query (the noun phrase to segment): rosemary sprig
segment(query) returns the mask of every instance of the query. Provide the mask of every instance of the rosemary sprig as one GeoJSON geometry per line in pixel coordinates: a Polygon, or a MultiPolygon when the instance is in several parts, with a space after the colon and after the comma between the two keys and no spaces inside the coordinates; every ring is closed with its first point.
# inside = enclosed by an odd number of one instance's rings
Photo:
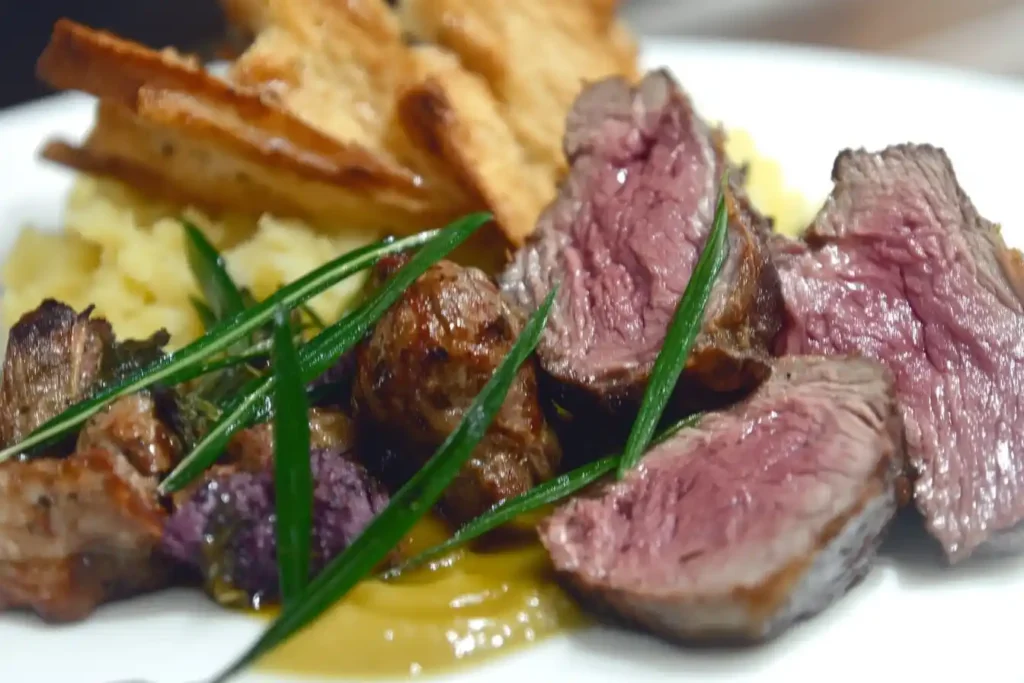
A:
{"type": "MultiPolygon", "coordinates": [[[[21,442],[0,450],[0,462],[39,446],[57,440],[117,399],[161,382],[190,366],[227,349],[272,319],[275,310],[279,307],[289,310],[353,274],[369,267],[382,256],[400,252],[420,246],[438,235],[439,231],[429,231],[398,240],[387,240],[351,251],[282,288],[272,296],[241,314],[221,321],[209,333],[180,349],[104,388],[90,398],[75,405],[42,425],[21,442]]],[[[491,218],[486,214],[476,214],[461,220],[484,223],[491,218]]]]}
{"type": "Polygon", "coordinates": [[[705,309],[715,281],[726,259],[728,251],[727,231],[728,217],[726,204],[727,178],[723,178],[711,230],[677,307],[650,375],[639,412],[632,428],[618,466],[618,474],[620,478],[638,463],[648,446],[681,373],[686,364],[696,338],[702,326],[705,309]]]}
{"type": "Polygon", "coordinates": [[[292,605],[286,605],[280,615],[253,646],[216,678],[212,683],[224,683],[244,668],[310,624],[331,606],[343,597],[383,559],[406,535],[411,528],[436,502],[469,457],[503,403],[519,368],[532,352],[546,323],[555,292],[553,290],[527,323],[518,339],[486,385],[467,410],[458,426],[448,437],[435,454],[395,495],[385,509],[348,548],[333,560],[292,605]]]}
{"type": "Polygon", "coordinates": [[[301,595],[309,581],[309,574],[313,496],[313,481],[310,459],[310,434],[307,399],[292,338],[292,328],[287,313],[282,310],[277,314],[273,341],[273,370],[277,380],[274,396],[275,418],[273,425],[275,502],[277,554],[282,602],[286,609],[301,595]]]}
{"type": "Polygon", "coordinates": [[[196,278],[205,299],[205,304],[217,321],[241,314],[246,307],[239,289],[226,270],[224,259],[214,246],[209,242],[198,227],[186,220],[182,220],[186,236],[186,255],[188,263],[196,278]]]}
{"type": "MultiPolygon", "coordinates": [[[[362,338],[370,328],[416,279],[432,265],[446,256],[489,219],[486,215],[476,214],[460,220],[450,226],[421,248],[378,292],[359,308],[327,328],[299,350],[299,363],[304,384],[310,382],[321,375],[346,351],[362,338]]],[[[211,428],[200,442],[160,484],[160,493],[171,493],[188,484],[215,461],[233,434],[251,423],[265,406],[276,381],[274,375],[251,382],[240,394],[240,398],[224,409],[222,419],[211,428]]]]}
{"type": "MultiPolygon", "coordinates": [[[[382,578],[391,579],[406,571],[447,553],[490,532],[522,515],[529,513],[549,504],[557,502],[579,491],[615,469],[620,459],[620,455],[608,456],[568,472],[535,487],[525,493],[502,502],[463,526],[447,540],[420,553],[384,573],[382,578]]],[[[682,429],[695,425],[704,414],[696,414],[678,421],[663,432],[654,440],[655,444],[663,442],[682,429]]]]}

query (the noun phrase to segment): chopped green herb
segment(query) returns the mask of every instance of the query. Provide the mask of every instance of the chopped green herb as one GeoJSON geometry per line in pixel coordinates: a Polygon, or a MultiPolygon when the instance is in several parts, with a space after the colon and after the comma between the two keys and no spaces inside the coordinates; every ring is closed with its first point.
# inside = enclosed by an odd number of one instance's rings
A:
{"type": "Polygon", "coordinates": [[[205,298],[205,304],[218,321],[241,314],[246,307],[239,289],[227,272],[224,259],[214,246],[209,242],[198,227],[186,220],[182,220],[187,237],[186,248],[187,260],[197,280],[205,298]]]}
{"type": "Polygon", "coordinates": [[[313,482],[310,459],[310,433],[306,395],[292,338],[292,330],[286,312],[281,311],[276,318],[273,352],[273,371],[277,380],[274,395],[275,419],[273,425],[277,555],[282,603],[287,608],[300,596],[308,583],[312,526],[313,482]]]}

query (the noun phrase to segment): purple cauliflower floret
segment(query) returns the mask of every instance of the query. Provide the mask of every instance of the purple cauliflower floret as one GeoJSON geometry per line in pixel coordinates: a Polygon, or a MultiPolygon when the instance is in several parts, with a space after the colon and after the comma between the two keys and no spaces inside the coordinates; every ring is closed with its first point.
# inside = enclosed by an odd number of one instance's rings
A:
{"type": "MultiPolygon", "coordinates": [[[[169,519],[164,529],[163,548],[168,555],[200,571],[214,594],[227,589],[244,592],[253,605],[280,596],[276,552],[274,483],[272,472],[235,471],[215,475],[196,490],[169,519]]],[[[387,494],[363,467],[335,451],[313,451],[311,462],[314,483],[313,526],[311,544],[311,571],[314,575],[355,539],[388,502],[387,494]]]]}

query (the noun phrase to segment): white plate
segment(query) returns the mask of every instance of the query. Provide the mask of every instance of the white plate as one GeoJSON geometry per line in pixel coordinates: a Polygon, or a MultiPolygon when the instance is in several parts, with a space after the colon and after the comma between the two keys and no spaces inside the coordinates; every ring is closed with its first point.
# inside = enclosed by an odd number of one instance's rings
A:
{"type": "MultiPolygon", "coordinates": [[[[1024,558],[945,569],[929,552],[932,547],[913,529],[899,529],[867,580],[821,616],[797,627],[770,645],[739,651],[677,649],[641,635],[597,628],[552,641],[442,681],[586,680],[590,683],[669,680],[790,681],[815,680],[1024,680],[1018,651],[1021,607],[1024,602],[1024,558]]],[[[1019,166],[1024,158],[1024,140],[1019,131],[1024,108],[1024,88],[1015,82],[966,73],[828,52],[771,46],[660,42],[647,44],[646,63],[671,67],[708,116],[748,130],[764,152],[780,160],[792,185],[816,199],[830,189],[829,172],[837,150],[851,146],[879,147],[904,141],[929,142],[946,147],[966,188],[986,216],[1003,224],[1009,242],[1024,245],[1024,214],[1019,166]]],[[[0,615],[0,681],[14,683],[104,683],[141,679],[157,683],[199,681],[224,665],[258,633],[259,623],[218,609],[197,592],[177,590],[105,607],[84,624],[56,629],[26,616],[0,615]]],[[[77,139],[91,121],[89,99],[68,95],[0,114],[0,249],[7,249],[20,226],[27,221],[57,227],[69,176],[34,160],[38,143],[57,133],[77,139]]],[[[249,681],[282,679],[249,675],[249,681]]]]}

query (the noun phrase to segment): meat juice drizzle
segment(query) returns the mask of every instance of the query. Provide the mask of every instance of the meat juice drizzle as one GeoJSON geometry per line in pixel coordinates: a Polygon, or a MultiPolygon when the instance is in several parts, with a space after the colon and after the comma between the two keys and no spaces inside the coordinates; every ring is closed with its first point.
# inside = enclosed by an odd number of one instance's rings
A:
{"type": "MultiPolygon", "coordinates": [[[[259,665],[264,671],[353,678],[392,677],[439,673],[535,643],[557,632],[585,625],[586,619],[573,600],[556,583],[545,549],[533,538],[491,551],[458,551],[449,561],[411,571],[388,583],[374,579],[363,582],[310,627],[267,655],[259,665]]],[[[403,554],[411,556],[447,539],[448,531],[438,519],[422,520],[403,545],[403,554]]]]}

